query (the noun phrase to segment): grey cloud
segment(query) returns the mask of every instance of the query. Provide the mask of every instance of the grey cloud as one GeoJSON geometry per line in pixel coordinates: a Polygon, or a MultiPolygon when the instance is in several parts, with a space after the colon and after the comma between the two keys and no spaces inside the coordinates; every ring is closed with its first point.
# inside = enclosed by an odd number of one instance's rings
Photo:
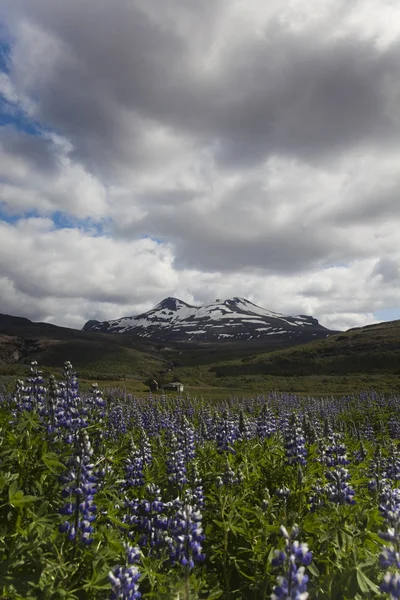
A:
{"type": "Polygon", "coordinates": [[[228,214],[224,222],[223,216],[216,214],[214,223],[212,214],[202,218],[193,213],[182,215],[171,212],[154,214],[137,225],[142,231],[151,230],[155,237],[162,237],[168,231],[168,238],[174,243],[175,253],[175,265],[176,269],[195,268],[207,271],[238,272],[248,269],[263,270],[267,273],[297,273],[343,260],[350,243],[345,245],[340,237],[333,232],[327,237],[324,232],[291,223],[281,227],[265,224],[265,230],[261,233],[252,231],[251,224],[245,223],[245,206],[241,226],[240,218],[234,222],[235,232],[231,232],[228,214]]]}
{"type": "Polygon", "coordinates": [[[301,290],[301,295],[305,297],[309,297],[311,298],[315,297],[320,298],[329,298],[332,293],[332,285],[325,286],[315,281],[301,290]]]}
{"type": "Polygon", "coordinates": [[[334,43],[302,36],[290,36],[279,30],[274,32],[268,31],[264,40],[246,48],[239,63],[233,62],[232,69],[226,69],[223,84],[228,95],[229,89],[233,98],[221,120],[223,124],[219,129],[224,135],[221,153],[222,158],[239,166],[243,157],[252,162],[272,151],[313,159],[334,154],[340,150],[364,143],[396,141],[399,134],[399,125],[386,114],[386,102],[384,96],[385,82],[388,78],[395,79],[398,75],[399,46],[394,46],[381,53],[369,43],[349,39],[339,40],[334,43]]]}
{"type": "MultiPolygon", "coordinates": [[[[64,45],[56,60],[51,77],[37,88],[40,115],[71,138],[77,156],[94,168],[117,168],[118,161],[140,161],[141,128],[147,119],[194,137],[200,146],[217,142],[216,161],[233,168],[246,167],[276,152],[314,159],[333,154],[341,149],[364,143],[395,143],[399,135],[399,125],[391,118],[386,95],[388,82],[399,80],[399,45],[393,45],[383,52],[370,42],[347,37],[333,41],[325,40],[326,31],[294,34],[275,22],[266,31],[263,39],[251,39],[228,46],[217,71],[207,75],[198,70],[199,56],[193,49],[197,28],[217,27],[222,3],[216,3],[217,9],[212,10],[210,1],[202,11],[200,24],[189,18],[183,31],[169,19],[153,18],[141,10],[139,3],[79,3],[75,1],[58,4],[43,0],[32,5],[22,1],[23,7],[37,23],[61,39],[64,45]],[[131,119],[137,120],[137,135],[126,126],[131,119]]],[[[212,42],[212,35],[203,33],[203,50],[207,54],[212,42]]],[[[197,4],[191,2],[189,12],[197,16],[197,4]]],[[[158,2],[150,3],[154,15],[160,6],[158,2]]],[[[174,2],[171,12],[178,8],[174,2]]]]}
{"type": "Polygon", "coordinates": [[[400,283],[400,269],[399,265],[397,261],[389,257],[384,257],[379,259],[372,272],[372,276],[380,276],[381,281],[388,284],[400,283]]]}
{"type": "Polygon", "coordinates": [[[357,190],[353,190],[352,195],[348,201],[337,207],[334,221],[338,224],[345,227],[350,227],[356,224],[374,222],[384,222],[389,219],[400,218],[400,204],[398,196],[399,182],[395,176],[395,181],[391,182],[378,182],[375,189],[361,193],[357,190]]]}
{"type": "Polygon", "coordinates": [[[51,140],[41,136],[29,134],[22,131],[18,131],[9,125],[0,128],[0,141],[8,153],[12,155],[17,159],[22,158],[28,162],[33,168],[43,172],[44,175],[50,175],[58,169],[57,155],[54,151],[54,146],[51,140]]]}

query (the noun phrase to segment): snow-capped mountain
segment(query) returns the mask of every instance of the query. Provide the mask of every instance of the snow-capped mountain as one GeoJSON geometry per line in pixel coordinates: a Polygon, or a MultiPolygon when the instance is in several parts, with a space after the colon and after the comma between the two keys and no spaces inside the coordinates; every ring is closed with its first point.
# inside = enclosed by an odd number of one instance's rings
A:
{"type": "Polygon", "coordinates": [[[326,337],[331,332],[319,324],[316,318],[304,315],[289,316],[264,309],[243,298],[236,297],[199,306],[192,306],[176,298],[167,297],[154,308],[140,315],[101,322],[91,320],[86,323],[82,330],[112,333],[130,333],[153,340],[164,341],[194,341],[253,340],[270,337],[293,338],[294,342],[326,337]]]}

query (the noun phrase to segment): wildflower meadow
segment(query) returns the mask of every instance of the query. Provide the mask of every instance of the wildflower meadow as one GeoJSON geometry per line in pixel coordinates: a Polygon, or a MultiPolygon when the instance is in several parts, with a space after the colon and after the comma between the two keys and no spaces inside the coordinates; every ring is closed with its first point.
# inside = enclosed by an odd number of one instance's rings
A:
{"type": "Polygon", "coordinates": [[[400,398],[370,392],[338,398],[319,398],[280,394],[212,401],[185,395],[173,397],[149,394],[138,399],[118,390],[102,393],[96,384],[82,394],[71,364],[65,363],[63,378],[44,380],[37,364],[32,362],[30,377],[18,381],[14,392],[2,394],[0,405],[0,599],[9,599],[218,599],[351,600],[400,597],[400,398]]]}

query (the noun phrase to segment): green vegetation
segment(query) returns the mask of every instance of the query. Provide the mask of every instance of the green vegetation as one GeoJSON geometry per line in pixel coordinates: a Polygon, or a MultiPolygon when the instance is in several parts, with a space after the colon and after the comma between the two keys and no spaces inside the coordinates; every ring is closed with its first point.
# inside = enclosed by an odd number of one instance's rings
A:
{"type": "Polygon", "coordinates": [[[185,392],[219,398],[222,394],[240,396],[246,392],[286,391],[304,394],[337,394],[352,393],[360,389],[373,389],[386,394],[400,391],[400,321],[379,324],[351,330],[306,344],[277,349],[278,340],[271,341],[239,342],[163,344],[128,335],[110,335],[77,331],[44,324],[35,324],[10,317],[2,330],[5,334],[0,336],[0,383],[10,384],[27,371],[29,362],[35,358],[46,370],[73,359],[78,374],[83,381],[105,381],[111,388],[123,384],[128,391],[137,393],[147,389],[146,383],[150,377],[162,383],[179,380],[185,385],[185,392]]]}
{"type": "Polygon", "coordinates": [[[400,427],[399,396],[383,398],[374,393],[350,394],[337,398],[302,397],[286,393],[263,396],[207,402],[199,398],[181,396],[133,398],[118,388],[103,394],[96,385],[84,394],[68,362],[59,381],[52,378],[46,383],[34,362],[29,376],[12,395],[0,396],[0,596],[2,600],[172,600],[266,600],[270,598],[328,600],[385,600],[396,587],[400,577],[397,550],[400,543],[400,427]]]}

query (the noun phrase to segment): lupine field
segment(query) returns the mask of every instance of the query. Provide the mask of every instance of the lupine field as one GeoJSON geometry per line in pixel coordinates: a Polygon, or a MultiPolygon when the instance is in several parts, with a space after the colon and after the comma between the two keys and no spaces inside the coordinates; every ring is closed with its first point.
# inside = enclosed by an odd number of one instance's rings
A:
{"type": "Polygon", "coordinates": [[[382,397],[372,392],[340,398],[302,398],[291,395],[273,395],[213,402],[184,396],[172,398],[161,396],[131,397],[118,390],[103,394],[96,385],[82,395],[70,363],[65,363],[63,379],[44,381],[36,363],[32,363],[30,377],[17,383],[15,392],[1,396],[0,412],[0,599],[128,599],[132,598],[189,599],[351,599],[400,598],[400,397],[382,397]]]}

